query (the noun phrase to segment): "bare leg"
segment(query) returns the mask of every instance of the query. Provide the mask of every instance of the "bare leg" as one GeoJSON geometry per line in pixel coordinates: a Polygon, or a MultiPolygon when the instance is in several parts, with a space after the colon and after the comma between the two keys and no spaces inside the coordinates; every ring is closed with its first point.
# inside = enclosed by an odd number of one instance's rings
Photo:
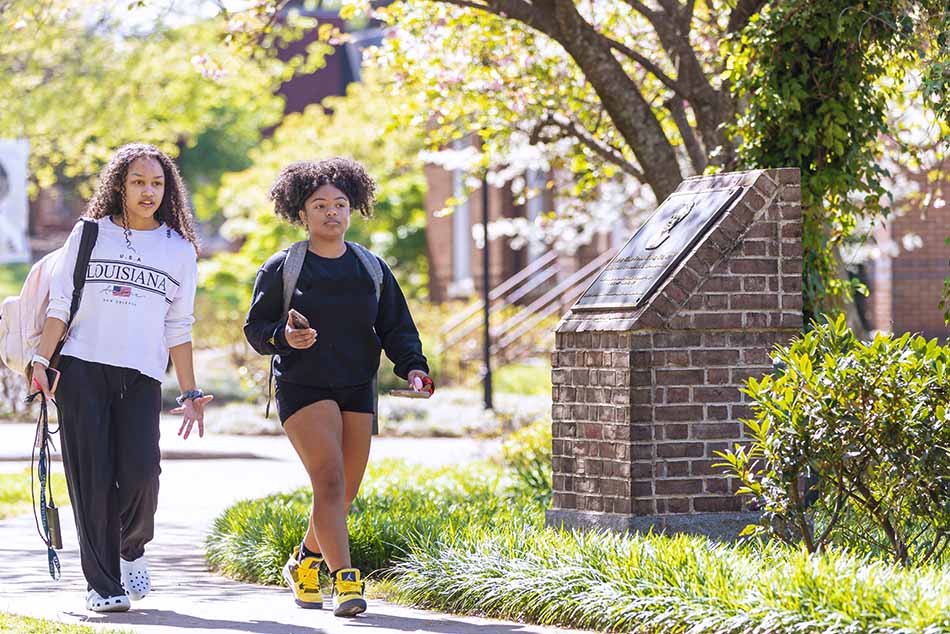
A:
{"type": "Polygon", "coordinates": [[[343,459],[345,491],[344,496],[345,509],[347,514],[353,501],[358,494],[368,461],[372,435],[372,414],[353,412],[343,412],[343,459]]]}
{"type": "Polygon", "coordinates": [[[286,421],[284,428],[310,477],[313,493],[310,527],[306,541],[307,547],[322,552],[331,570],[351,567],[350,560],[346,517],[343,450],[343,418],[336,403],[329,400],[323,400],[301,409],[286,421]],[[316,549],[311,546],[314,535],[319,545],[316,549]]]}
{"type": "MultiPolygon", "coordinates": [[[[343,426],[344,509],[347,515],[353,501],[358,493],[368,460],[372,434],[372,414],[353,412],[342,412],[343,426]]],[[[318,511],[314,506],[304,541],[307,548],[313,552],[322,552],[317,538],[313,521],[313,513],[318,511]]]]}

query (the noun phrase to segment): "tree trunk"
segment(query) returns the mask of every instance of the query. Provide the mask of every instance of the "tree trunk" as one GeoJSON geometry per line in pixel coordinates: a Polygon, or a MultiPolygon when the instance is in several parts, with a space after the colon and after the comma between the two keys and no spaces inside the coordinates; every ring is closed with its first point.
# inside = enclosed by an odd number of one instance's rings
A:
{"type": "Polygon", "coordinates": [[[558,31],[549,35],[559,42],[576,62],[597,94],[615,126],[635,155],[643,171],[644,177],[658,199],[663,201],[682,181],[682,175],[675,151],[665,134],[649,104],[615,57],[612,51],[577,11],[572,0],[556,0],[554,18],[558,25],[558,31]]]}

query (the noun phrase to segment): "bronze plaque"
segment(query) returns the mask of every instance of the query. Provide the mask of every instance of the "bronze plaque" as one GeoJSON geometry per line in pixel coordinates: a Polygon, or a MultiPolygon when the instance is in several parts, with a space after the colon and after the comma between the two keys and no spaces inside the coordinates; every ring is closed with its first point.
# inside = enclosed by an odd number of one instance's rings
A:
{"type": "Polygon", "coordinates": [[[696,192],[673,193],[669,196],[600,273],[574,306],[572,310],[636,308],[645,301],[738,197],[743,187],[696,192]]]}

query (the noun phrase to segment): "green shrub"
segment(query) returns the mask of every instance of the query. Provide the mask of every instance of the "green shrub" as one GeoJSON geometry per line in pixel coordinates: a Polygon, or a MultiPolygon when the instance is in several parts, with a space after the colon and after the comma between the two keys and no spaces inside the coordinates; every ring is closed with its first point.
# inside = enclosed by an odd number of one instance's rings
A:
{"type": "MultiPolygon", "coordinates": [[[[370,466],[359,496],[354,503],[348,520],[352,563],[365,572],[386,569],[413,544],[423,544],[442,534],[454,532],[470,524],[484,526],[508,519],[521,512],[529,512],[540,517],[540,508],[531,497],[511,497],[505,494],[505,483],[498,469],[487,464],[463,467],[423,468],[398,461],[383,461],[370,466]]],[[[233,578],[280,585],[280,570],[290,551],[302,540],[309,516],[311,494],[308,487],[290,493],[241,502],[231,507],[216,519],[207,542],[207,556],[212,567],[233,578]]]]}
{"type": "Polygon", "coordinates": [[[206,544],[206,556],[212,567],[225,575],[239,580],[270,584],[281,584],[281,568],[292,549],[301,543],[309,516],[310,492],[304,488],[289,494],[276,494],[261,499],[241,501],[230,507],[215,520],[206,544]]]}
{"type": "Polygon", "coordinates": [[[546,508],[552,497],[552,433],[551,422],[547,420],[539,420],[509,435],[502,447],[502,454],[505,465],[511,472],[518,491],[535,499],[546,508]]]}
{"type": "Polygon", "coordinates": [[[918,336],[905,335],[898,338],[880,335],[867,344],[855,338],[842,317],[816,327],[774,355],[777,372],[760,380],[750,379],[745,392],[752,398],[756,417],[746,422],[751,434],[751,444],[723,454],[730,470],[744,485],[740,493],[752,494],[763,511],[763,522],[749,532],[766,532],[814,552],[838,540],[867,551],[881,551],[900,563],[925,562],[940,558],[950,537],[950,349],[918,336]]]}
{"type": "Polygon", "coordinates": [[[835,551],[815,555],[774,543],[763,547],[751,543],[724,545],[698,537],[563,531],[515,521],[491,527],[471,527],[412,550],[393,570],[393,599],[420,607],[552,625],[616,632],[678,632],[736,634],[754,632],[810,634],[945,632],[950,628],[950,571],[943,569],[912,570],[835,551]]]}
{"type": "MultiPolygon", "coordinates": [[[[543,506],[527,494],[517,475],[510,484],[501,471],[486,464],[428,470],[392,460],[373,465],[349,520],[354,566],[385,573],[387,597],[421,607],[553,625],[623,632],[675,632],[836,634],[902,632],[938,633],[950,629],[950,570],[933,566],[913,569],[831,548],[815,555],[774,542],[723,544],[698,537],[564,531],[543,526],[543,506]]],[[[238,504],[217,520],[209,543],[209,559],[218,570],[246,580],[280,583],[279,570],[289,551],[301,540],[309,509],[309,489],[238,504]]],[[[513,469],[526,456],[534,456],[544,429],[540,425],[509,443],[506,456],[513,469]]]]}

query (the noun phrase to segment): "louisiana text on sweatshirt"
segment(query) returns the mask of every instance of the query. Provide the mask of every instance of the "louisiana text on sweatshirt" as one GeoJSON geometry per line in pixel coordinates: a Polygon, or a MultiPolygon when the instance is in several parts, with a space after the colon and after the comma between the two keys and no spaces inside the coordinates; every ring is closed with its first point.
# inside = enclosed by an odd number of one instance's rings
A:
{"type": "MultiPolygon", "coordinates": [[[[81,303],[66,339],[62,354],[108,365],[135,369],[160,381],[164,378],[169,348],[190,341],[197,273],[197,259],[194,247],[176,231],[164,224],[153,230],[131,230],[128,241],[124,229],[108,217],[97,220],[99,230],[95,247],[92,252],[81,303]]],[[[82,220],[73,229],[64,246],[64,251],[53,270],[47,315],[67,322],[73,288],[73,273],[77,258],[82,231],[82,220]]]]}

